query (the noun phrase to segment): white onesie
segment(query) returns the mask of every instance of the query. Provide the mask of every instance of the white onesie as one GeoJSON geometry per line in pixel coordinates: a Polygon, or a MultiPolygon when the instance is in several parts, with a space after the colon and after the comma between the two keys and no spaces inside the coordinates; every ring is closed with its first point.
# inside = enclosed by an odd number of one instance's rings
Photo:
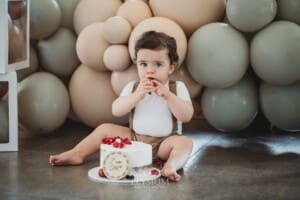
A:
{"type": "MultiPolygon", "coordinates": [[[[157,137],[162,137],[170,135],[172,132],[173,127],[172,114],[169,108],[165,99],[159,96],[155,92],[150,94],[146,94],[144,98],[136,105],[133,118],[133,130],[137,133],[141,135],[145,135],[157,137]]],[[[180,81],[176,81],[176,88],[177,96],[182,99],[187,101],[191,101],[189,93],[184,83],[180,81]]],[[[125,86],[120,95],[121,96],[126,96],[132,93],[133,87],[136,81],[132,81],[125,86]]],[[[177,120],[178,129],[176,134],[182,134],[182,121],[177,120]]],[[[169,88],[169,83],[167,83],[165,87],[169,88]]]]}

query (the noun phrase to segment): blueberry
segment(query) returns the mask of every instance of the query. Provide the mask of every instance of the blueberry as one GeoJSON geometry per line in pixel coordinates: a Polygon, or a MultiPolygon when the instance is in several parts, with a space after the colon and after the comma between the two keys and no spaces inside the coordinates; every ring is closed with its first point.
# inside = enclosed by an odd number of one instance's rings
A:
{"type": "Polygon", "coordinates": [[[126,177],[125,178],[129,180],[133,180],[134,179],[134,175],[126,175],[126,177]]]}

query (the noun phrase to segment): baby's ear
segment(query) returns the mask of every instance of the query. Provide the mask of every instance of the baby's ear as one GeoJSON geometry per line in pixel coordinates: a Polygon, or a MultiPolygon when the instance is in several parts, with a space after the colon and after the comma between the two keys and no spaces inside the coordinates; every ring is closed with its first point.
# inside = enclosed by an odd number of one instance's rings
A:
{"type": "Polygon", "coordinates": [[[170,65],[169,74],[171,74],[175,71],[177,64],[178,63],[173,63],[171,64],[170,65]]]}

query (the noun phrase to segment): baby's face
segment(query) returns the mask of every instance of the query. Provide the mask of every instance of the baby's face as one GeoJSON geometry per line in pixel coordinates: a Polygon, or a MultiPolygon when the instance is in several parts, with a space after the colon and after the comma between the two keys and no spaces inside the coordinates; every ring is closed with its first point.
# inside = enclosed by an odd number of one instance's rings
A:
{"type": "Polygon", "coordinates": [[[157,50],[144,49],[140,49],[137,54],[137,63],[138,73],[140,80],[146,78],[153,78],[159,81],[163,84],[166,84],[168,80],[169,75],[174,71],[175,67],[175,65],[170,63],[169,57],[168,57],[167,53],[167,49],[157,50]]]}

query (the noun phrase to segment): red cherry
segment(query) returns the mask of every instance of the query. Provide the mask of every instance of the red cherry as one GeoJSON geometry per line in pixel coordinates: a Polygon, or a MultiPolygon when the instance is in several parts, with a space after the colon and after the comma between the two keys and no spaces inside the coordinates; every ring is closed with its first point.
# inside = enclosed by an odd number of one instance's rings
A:
{"type": "Polygon", "coordinates": [[[151,171],[151,175],[158,175],[159,173],[160,172],[156,169],[152,169],[151,171]]]}
{"type": "Polygon", "coordinates": [[[105,177],[105,175],[102,168],[101,167],[98,171],[98,176],[103,177],[105,177]]]}
{"type": "Polygon", "coordinates": [[[123,143],[119,143],[119,148],[124,148],[125,144],[123,143]]]}
{"type": "Polygon", "coordinates": [[[120,144],[121,143],[115,142],[113,142],[113,147],[118,148],[119,148],[120,144]]]}

